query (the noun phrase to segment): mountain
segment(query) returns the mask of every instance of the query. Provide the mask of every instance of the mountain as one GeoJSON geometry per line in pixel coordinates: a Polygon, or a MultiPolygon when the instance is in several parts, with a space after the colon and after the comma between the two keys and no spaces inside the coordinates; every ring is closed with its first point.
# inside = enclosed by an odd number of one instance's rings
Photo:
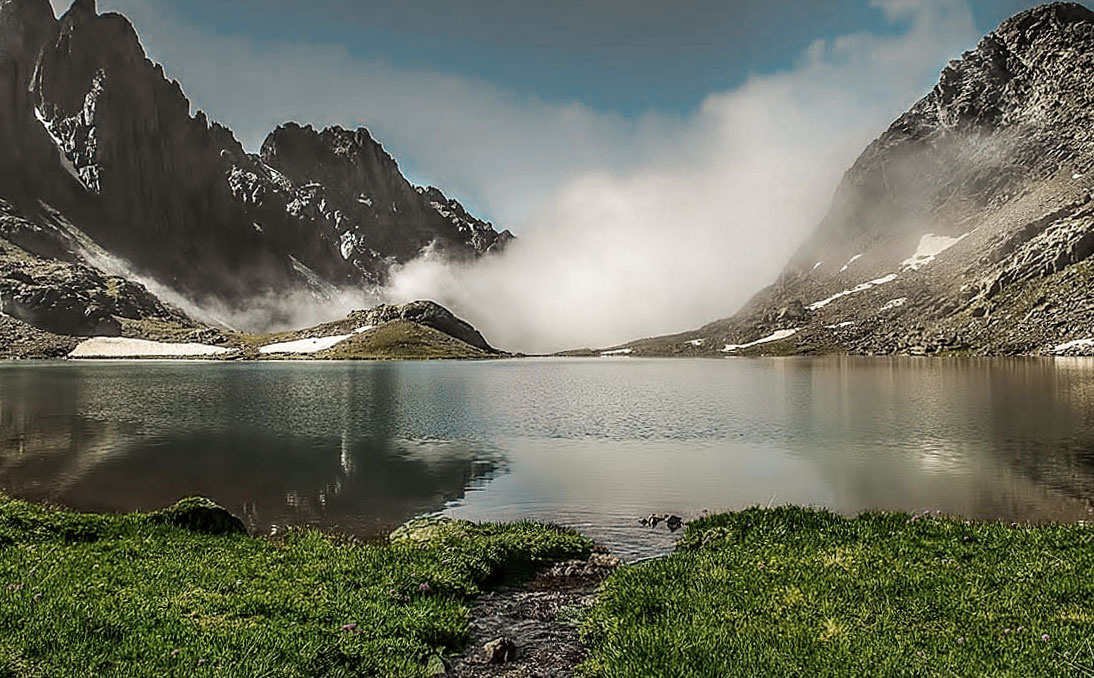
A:
{"type": "Polygon", "coordinates": [[[132,24],[118,13],[98,13],[95,0],[77,0],[58,20],[48,0],[0,0],[0,280],[0,311],[15,320],[57,334],[124,334],[142,320],[199,326],[156,296],[235,311],[253,299],[307,288],[321,299],[339,288],[360,289],[382,284],[390,265],[410,260],[427,247],[451,258],[472,259],[502,248],[513,237],[474,217],[438,189],[413,187],[401,173],[396,162],[366,130],[314,129],[289,122],[271,133],[258,154],[247,154],[229,129],[192,110],[180,86],[147,58],[132,24]]]}
{"type": "Polygon", "coordinates": [[[733,316],[678,335],[642,340],[611,349],[614,355],[703,355],[844,353],[857,354],[1094,354],[1094,105],[1094,13],[1078,3],[1057,2],[1013,16],[943,70],[938,84],[866,149],[842,179],[827,215],[774,282],[733,316]]]}

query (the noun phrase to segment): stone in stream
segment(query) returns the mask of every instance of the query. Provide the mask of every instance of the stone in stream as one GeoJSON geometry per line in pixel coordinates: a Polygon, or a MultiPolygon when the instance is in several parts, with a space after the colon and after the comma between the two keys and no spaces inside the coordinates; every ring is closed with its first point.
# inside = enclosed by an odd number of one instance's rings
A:
{"type": "Polygon", "coordinates": [[[485,644],[483,648],[484,654],[489,664],[503,664],[508,663],[516,659],[517,645],[510,637],[500,637],[485,644]]]}

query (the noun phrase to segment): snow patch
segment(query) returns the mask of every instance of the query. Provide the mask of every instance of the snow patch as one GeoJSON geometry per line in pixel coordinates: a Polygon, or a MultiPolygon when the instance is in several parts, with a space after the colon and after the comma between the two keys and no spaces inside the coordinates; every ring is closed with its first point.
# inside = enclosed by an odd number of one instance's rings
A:
{"type": "Polygon", "coordinates": [[[880,311],[885,311],[894,309],[899,308],[903,306],[907,303],[907,297],[901,297],[890,301],[881,307],[880,311]]]}
{"type": "Polygon", "coordinates": [[[601,352],[601,356],[605,357],[610,356],[629,355],[634,351],[630,348],[621,349],[601,352]]]}
{"type": "Polygon", "coordinates": [[[355,329],[354,332],[356,334],[360,334],[371,330],[375,328],[375,325],[367,325],[355,329]]]}
{"type": "Polygon", "coordinates": [[[93,337],[82,342],[69,354],[69,358],[119,358],[142,357],[186,357],[220,355],[230,353],[233,349],[196,343],[168,343],[120,337],[93,337]]]}
{"type": "Polygon", "coordinates": [[[339,248],[341,255],[344,260],[349,260],[355,250],[357,243],[357,236],[353,233],[348,231],[341,235],[339,248]]]}
{"type": "Polygon", "coordinates": [[[1071,341],[1055,346],[1053,352],[1057,354],[1063,353],[1075,349],[1081,349],[1094,348],[1094,338],[1088,338],[1071,341]]]}
{"type": "Polygon", "coordinates": [[[1084,175],[1080,173],[1077,173],[1073,174],[1072,179],[1075,180],[1081,179],[1084,175]]]}
{"type": "Polygon", "coordinates": [[[855,322],[851,321],[846,321],[840,323],[826,326],[826,329],[840,329],[852,326],[856,324],[855,322]]]}
{"type": "Polygon", "coordinates": [[[768,336],[745,344],[740,344],[736,345],[728,344],[721,350],[724,352],[732,352],[764,344],[782,340],[793,336],[799,332],[801,328],[794,328],[796,329],[779,330],[768,336]]]}
{"type": "Polygon", "coordinates": [[[686,342],[689,344],[696,347],[699,347],[703,345],[705,341],[705,339],[696,339],[686,342]]]}
{"type": "Polygon", "coordinates": [[[261,226],[257,222],[253,222],[253,228],[258,232],[263,234],[263,230],[261,226]]]}
{"type": "Polygon", "coordinates": [[[916,251],[912,256],[901,263],[903,270],[916,270],[933,262],[937,256],[967,237],[969,232],[958,237],[940,236],[928,233],[922,237],[916,251]]]}
{"type": "Polygon", "coordinates": [[[814,271],[820,267],[823,263],[823,261],[819,261],[814,264],[814,265],[812,269],[814,271]]]}
{"type": "Polygon", "coordinates": [[[862,292],[877,286],[889,283],[897,278],[897,274],[888,274],[886,276],[860,284],[853,288],[842,291],[828,298],[814,303],[809,306],[809,310],[817,310],[824,307],[841,298],[862,292]]]}
{"type": "Polygon", "coordinates": [[[858,254],[852,257],[840,270],[841,273],[847,271],[850,266],[864,255],[858,254]]]}
{"type": "Polygon", "coordinates": [[[373,207],[373,202],[372,197],[362,194],[357,199],[358,203],[365,205],[370,208],[373,207]]]}
{"type": "Polygon", "coordinates": [[[283,353],[304,354],[316,353],[329,349],[353,336],[352,334],[315,338],[308,338],[272,344],[260,347],[259,352],[263,354],[279,354],[283,353]]]}

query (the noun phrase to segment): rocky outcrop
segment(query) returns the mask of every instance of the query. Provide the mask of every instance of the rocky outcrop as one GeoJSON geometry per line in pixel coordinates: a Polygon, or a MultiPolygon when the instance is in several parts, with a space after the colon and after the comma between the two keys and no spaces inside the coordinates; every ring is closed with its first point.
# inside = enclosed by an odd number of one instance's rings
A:
{"type": "MultiPolygon", "coordinates": [[[[82,262],[77,252],[78,244],[57,229],[45,227],[28,218],[5,201],[0,200],[0,312],[53,334],[76,335],[119,336],[123,319],[140,320],[157,320],[182,326],[194,324],[184,314],[164,304],[143,286],[120,276],[108,274],[82,262]]],[[[38,221],[46,221],[45,215],[39,215],[38,221]]]]}
{"type": "Polygon", "coordinates": [[[446,308],[432,301],[415,301],[401,305],[381,305],[368,310],[355,312],[349,316],[352,321],[363,326],[377,326],[397,320],[404,320],[432,328],[488,353],[498,353],[472,325],[454,315],[446,308]]]}
{"type": "Polygon", "coordinates": [[[872,143],[844,176],[827,215],[772,286],[764,290],[734,316],[691,332],[630,344],[633,354],[723,355],[727,354],[841,352],[862,354],[1013,353],[1053,353],[1065,343],[1094,336],[1094,168],[1094,13],[1080,4],[1058,2],[1017,14],[944,69],[937,86],[872,143]]]}
{"type": "Polygon", "coordinates": [[[120,14],[97,14],[94,1],[81,0],[58,20],[56,38],[44,44],[34,70],[32,112],[62,155],[61,163],[76,181],[64,195],[43,185],[40,190],[107,249],[131,262],[136,268],[193,297],[212,296],[232,298],[277,287],[293,279],[291,266],[252,227],[226,184],[219,148],[226,131],[210,124],[203,113],[190,114],[190,105],[177,82],[166,79],[162,67],[147,59],[133,26],[120,14]]]}

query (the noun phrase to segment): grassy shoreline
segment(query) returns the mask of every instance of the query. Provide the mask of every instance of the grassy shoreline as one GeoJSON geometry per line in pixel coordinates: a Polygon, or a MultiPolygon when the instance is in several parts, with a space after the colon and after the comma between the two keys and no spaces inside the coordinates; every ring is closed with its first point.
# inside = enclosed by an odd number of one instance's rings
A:
{"type": "Polygon", "coordinates": [[[576,533],[537,524],[479,525],[453,521],[412,522],[379,544],[339,540],[312,530],[291,531],[281,540],[249,537],[224,513],[196,519],[195,502],[164,512],[110,516],[75,513],[0,497],[0,676],[56,678],[66,676],[433,676],[442,658],[466,643],[469,606],[475,597],[495,583],[528,574],[545,563],[588,555],[591,543],[576,533]]]}
{"type": "MultiPolygon", "coordinates": [[[[532,523],[475,525],[458,521],[414,520],[378,544],[341,540],[311,530],[294,530],[278,541],[247,536],[231,514],[196,499],[150,514],[96,515],[46,508],[0,496],[0,676],[443,676],[443,659],[461,650],[468,639],[469,610],[476,597],[503,581],[512,582],[552,562],[588,556],[593,544],[571,531],[532,523]]],[[[1094,675],[1094,528],[1083,525],[1012,526],[925,515],[869,513],[850,519],[817,509],[753,509],[708,517],[690,524],[676,550],[663,558],[620,568],[603,583],[593,607],[577,620],[589,655],[577,674],[599,678],[651,676],[794,676],[798,675],[963,676],[1094,675]]]]}
{"type": "Polygon", "coordinates": [[[1012,526],[925,515],[869,513],[850,519],[816,509],[755,509],[705,518],[690,525],[674,554],[638,567],[622,568],[608,578],[583,629],[591,655],[584,667],[586,675],[602,678],[625,676],[1094,676],[1094,528],[1083,525],[1012,526]]]}

